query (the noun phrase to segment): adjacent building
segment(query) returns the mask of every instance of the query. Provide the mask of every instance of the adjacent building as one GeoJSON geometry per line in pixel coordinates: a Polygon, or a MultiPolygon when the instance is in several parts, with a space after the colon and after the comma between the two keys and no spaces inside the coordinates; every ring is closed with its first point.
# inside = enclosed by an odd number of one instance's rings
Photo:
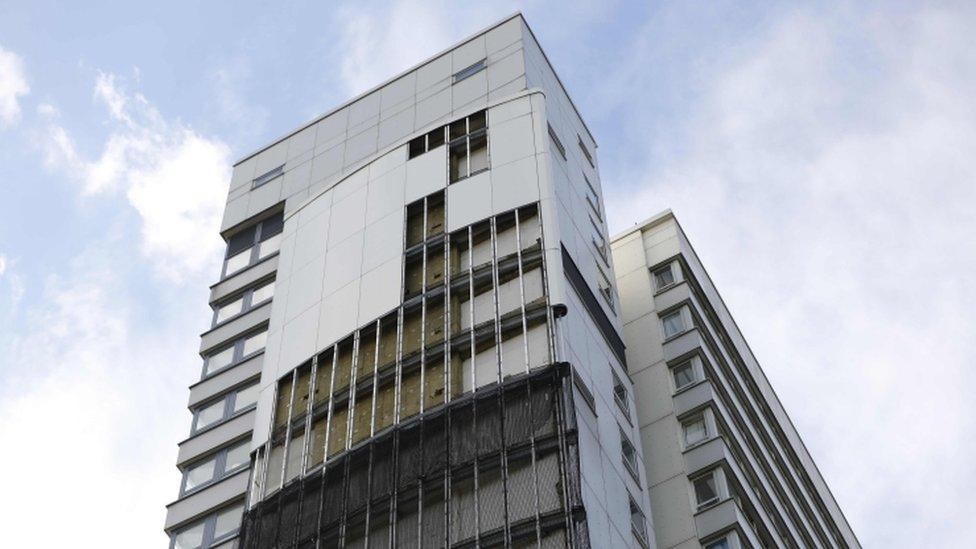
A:
{"type": "MultiPolygon", "coordinates": [[[[190,387],[191,433],[179,446],[178,465],[183,474],[178,499],[168,506],[165,528],[173,548],[488,547],[670,547],[672,539],[694,544],[722,539],[744,546],[763,538],[788,546],[787,530],[759,531],[747,523],[727,521],[719,531],[695,530],[690,488],[705,470],[682,468],[688,502],[674,510],[678,525],[652,507],[660,467],[652,463],[655,441],[646,435],[647,401],[661,391],[631,381],[651,359],[636,342],[629,351],[624,342],[634,308],[619,296],[604,214],[595,140],[522,16],[516,13],[262,148],[235,164],[221,230],[228,247],[219,280],[211,287],[212,328],[201,336],[202,377],[190,387]]],[[[828,537],[809,531],[826,546],[852,544],[846,523],[838,536],[832,499],[826,513],[812,509],[828,537]]],[[[743,499],[716,499],[718,507],[730,500],[745,520],[743,499]]],[[[790,472],[804,475],[801,462],[790,472]]]]}
{"type": "Polygon", "coordinates": [[[704,546],[708,549],[751,547],[860,547],[857,539],[673,213],[666,211],[615,237],[611,242],[627,350],[627,367],[637,398],[637,413],[657,548],[704,546]]]}

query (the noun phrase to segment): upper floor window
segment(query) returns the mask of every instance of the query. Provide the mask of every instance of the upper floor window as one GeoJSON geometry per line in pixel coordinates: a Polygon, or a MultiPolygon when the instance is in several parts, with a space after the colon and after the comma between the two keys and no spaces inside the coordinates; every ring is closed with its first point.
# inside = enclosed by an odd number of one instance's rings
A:
{"type": "Polygon", "coordinates": [[[486,67],[486,59],[482,59],[459,71],[453,75],[453,83],[455,84],[477,73],[486,67]]]}
{"type": "Polygon", "coordinates": [[[271,181],[284,173],[284,164],[279,166],[252,180],[252,189],[255,189],[271,181]]]}
{"type": "Polygon", "coordinates": [[[249,439],[235,445],[222,449],[205,459],[196,462],[184,470],[181,495],[184,495],[209,484],[243,468],[250,463],[249,454],[250,441],[249,439]]]}
{"type": "Polygon", "coordinates": [[[408,158],[413,158],[444,145],[447,128],[446,125],[435,129],[424,135],[415,138],[409,142],[408,149],[408,158]]]}
{"type": "Polygon", "coordinates": [[[228,276],[278,251],[283,225],[283,213],[278,213],[271,217],[237,232],[229,238],[223,276],[228,276]]]}
{"type": "Polygon", "coordinates": [[[685,445],[687,447],[693,446],[705,440],[709,437],[709,428],[704,414],[700,414],[682,422],[682,428],[685,445]]]}
{"type": "Polygon", "coordinates": [[[632,531],[640,546],[644,547],[648,547],[648,541],[646,527],[646,519],[641,509],[631,497],[629,499],[629,506],[630,510],[632,531]]]}
{"type": "Polygon", "coordinates": [[[705,549],[731,549],[730,541],[728,537],[724,537],[714,541],[705,545],[705,549]]]}
{"type": "Polygon", "coordinates": [[[256,404],[259,392],[259,385],[256,383],[228,393],[207,405],[195,410],[192,431],[196,433],[232,417],[256,404]]]}
{"type": "Polygon", "coordinates": [[[234,364],[239,362],[264,349],[267,338],[267,334],[266,329],[262,331],[250,334],[236,341],[221,349],[210,354],[205,358],[203,376],[205,378],[234,364]]]}
{"type": "Polygon", "coordinates": [[[693,360],[688,360],[675,366],[671,369],[675,390],[678,391],[700,379],[697,366],[693,360]]]}
{"type": "Polygon", "coordinates": [[[663,327],[664,337],[666,339],[673,337],[687,330],[690,323],[686,321],[685,314],[681,308],[665,315],[661,318],[663,327]]]}
{"type": "Polygon", "coordinates": [[[630,421],[629,400],[629,394],[627,388],[617,375],[616,373],[611,370],[613,382],[613,387],[614,399],[618,406],[627,418],[630,421]]]}
{"type": "Polygon", "coordinates": [[[593,159],[592,155],[587,147],[583,142],[581,137],[578,134],[578,144],[580,149],[587,161],[591,166],[591,167],[595,168],[595,163],[593,159]]]}
{"type": "Polygon", "coordinates": [[[721,468],[716,468],[693,479],[692,482],[696,505],[700,509],[707,507],[716,503],[728,495],[724,472],[721,468]]]}
{"type": "Polygon", "coordinates": [[[548,133],[551,139],[554,146],[559,153],[563,160],[567,160],[566,150],[558,136],[555,131],[551,125],[547,125],[548,127],[548,133]]]}
{"type": "Polygon", "coordinates": [[[243,504],[239,503],[211,515],[178,531],[172,536],[170,545],[171,549],[207,549],[211,547],[215,547],[220,543],[234,536],[239,530],[243,514],[243,504]]]}
{"type": "Polygon", "coordinates": [[[613,296],[613,289],[609,278],[600,266],[597,263],[597,269],[600,275],[598,282],[600,293],[611,310],[615,312],[615,306],[613,296]]]}
{"type": "Polygon", "coordinates": [[[622,456],[625,467],[639,485],[640,482],[639,467],[639,462],[636,449],[622,429],[620,429],[621,447],[622,456]]]}
{"type": "Polygon", "coordinates": [[[480,111],[469,116],[451,123],[449,127],[449,141],[450,183],[455,182],[488,169],[487,120],[486,111],[480,111]]]}
{"type": "Polygon", "coordinates": [[[214,317],[212,325],[215,326],[246,311],[248,311],[268,301],[273,297],[274,291],[275,281],[271,280],[255,288],[246,290],[237,296],[214,307],[214,317]]]}
{"type": "Polygon", "coordinates": [[[661,290],[675,284],[675,278],[671,263],[653,272],[654,273],[655,285],[657,290],[661,290]]]}
{"type": "Polygon", "coordinates": [[[594,396],[584,381],[574,369],[573,372],[573,376],[574,384],[579,391],[590,410],[593,412],[594,416],[597,415],[594,396]]]}

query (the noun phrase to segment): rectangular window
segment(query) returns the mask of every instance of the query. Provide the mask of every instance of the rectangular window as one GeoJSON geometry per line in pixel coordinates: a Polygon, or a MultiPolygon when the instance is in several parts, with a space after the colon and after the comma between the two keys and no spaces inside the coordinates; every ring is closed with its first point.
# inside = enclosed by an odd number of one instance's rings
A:
{"type": "Polygon", "coordinates": [[[684,439],[686,447],[690,447],[707,439],[709,435],[706,421],[704,415],[698,415],[681,423],[684,435],[684,439]]]}
{"type": "Polygon", "coordinates": [[[482,59],[459,71],[453,75],[453,83],[455,84],[473,75],[482,70],[486,67],[486,59],[482,59]]]}
{"type": "Polygon", "coordinates": [[[655,283],[657,290],[661,290],[674,284],[675,280],[671,264],[669,264],[664,267],[654,272],[655,283]]]}
{"type": "Polygon", "coordinates": [[[211,481],[214,477],[216,467],[217,457],[213,457],[188,469],[184,474],[184,486],[183,491],[188,492],[201,485],[211,481]]]}
{"type": "Polygon", "coordinates": [[[263,303],[272,298],[274,294],[275,281],[271,281],[253,290],[250,301],[252,308],[257,305],[263,303]]]}
{"type": "Polygon", "coordinates": [[[258,352],[264,349],[267,337],[266,330],[237,341],[225,348],[210,355],[205,359],[203,377],[203,379],[234,364],[241,361],[258,352]]]}
{"type": "Polygon", "coordinates": [[[280,212],[260,222],[240,230],[228,238],[228,244],[223,276],[226,277],[237,272],[278,251],[280,244],[280,237],[283,227],[283,212],[280,212]]]}
{"type": "Polygon", "coordinates": [[[219,305],[215,312],[214,325],[219,324],[239,314],[243,311],[244,303],[244,298],[243,296],[222,305],[219,305]]]}
{"type": "Polygon", "coordinates": [[[580,149],[587,161],[591,166],[591,167],[595,168],[595,164],[592,155],[586,146],[583,142],[581,137],[578,134],[578,144],[580,149]]]}
{"type": "Polygon", "coordinates": [[[259,384],[254,384],[237,391],[235,396],[233,412],[235,413],[256,404],[259,392],[259,384]]]}
{"type": "Polygon", "coordinates": [[[205,486],[236,471],[250,463],[249,454],[250,441],[246,440],[234,446],[220,450],[207,459],[197,462],[185,470],[183,476],[183,485],[181,491],[181,496],[189,493],[200,487],[205,486]]]}
{"type": "Polygon", "coordinates": [[[694,365],[691,361],[687,361],[676,366],[672,369],[672,373],[676,390],[679,390],[695,382],[697,378],[694,365]]]}
{"type": "Polygon", "coordinates": [[[665,340],[685,331],[686,328],[683,316],[681,310],[677,310],[664,316],[662,320],[665,340]]]}
{"type": "Polygon", "coordinates": [[[597,263],[597,270],[599,271],[600,277],[599,281],[598,281],[600,293],[611,310],[615,311],[612,286],[609,278],[600,266],[597,263]]]}
{"type": "Polygon", "coordinates": [[[224,472],[231,472],[249,464],[250,460],[249,454],[250,442],[246,441],[232,447],[227,450],[225,459],[224,472]]]}
{"type": "Polygon", "coordinates": [[[194,433],[223,421],[252,406],[256,403],[260,385],[256,383],[239,390],[226,394],[218,400],[196,411],[194,415],[193,429],[194,433]]]}
{"type": "Polygon", "coordinates": [[[197,549],[203,547],[204,536],[204,532],[206,525],[206,521],[202,521],[178,532],[174,537],[173,545],[174,549],[197,549]]]}
{"type": "Polygon", "coordinates": [[[243,505],[237,505],[217,513],[215,520],[214,535],[214,541],[224,539],[237,532],[241,524],[243,511],[243,505]]]}
{"type": "Polygon", "coordinates": [[[728,538],[722,538],[712,542],[705,545],[705,549],[730,549],[730,544],[728,538]]]}
{"type": "Polygon", "coordinates": [[[284,173],[284,164],[275,168],[256,178],[252,182],[252,189],[255,189],[263,185],[280,176],[284,173]]]}
{"type": "Polygon", "coordinates": [[[194,427],[193,431],[197,432],[210,426],[215,424],[224,418],[226,405],[224,398],[214,403],[200,409],[196,412],[194,420],[194,427]]]}
{"type": "Polygon", "coordinates": [[[275,281],[273,280],[252,290],[250,289],[244,291],[236,298],[216,306],[215,311],[214,320],[212,326],[216,326],[234,317],[251,310],[273,298],[275,281]]]}
{"type": "Polygon", "coordinates": [[[613,370],[611,370],[613,381],[613,387],[614,399],[618,406],[630,422],[629,398],[629,394],[625,385],[624,384],[613,370]]]}
{"type": "Polygon", "coordinates": [[[640,508],[632,498],[629,499],[632,530],[635,537],[641,546],[647,547],[648,541],[646,527],[646,520],[644,515],[640,508]]]}
{"type": "Polygon", "coordinates": [[[446,126],[441,126],[424,135],[419,136],[411,140],[408,146],[408,159],[414,158],[443,145],[445,141],[446,126]]]}
{"type": "Polygon", "coordinates": [[[693,484],[696,501],[699,508],[705,507],[718,501],[719,495],[717,489],[714,470],[694,480],[693,484]]]}
{"type": "Polygon", "coordinates": [[[561,142],[552,126],[547,124],[548,128],[548,133],[556,149],[559,153],[563,160],[567,160],[566,150],[561,142]]]}
{"type": "Polygon", "coordinates": [[[640,484],[639,462],[636,450],[631,442],[622,429],[619,429],[623,462],[628,471],[633,477],[638,484],[640,484]]]}
{"type": "Polygon", "coordinates": [[[453,183],[487,169],[489,165],[487,141],[487,124],[486,111],[480,111],[454,122],[449,127],[450,140],[449,149],[450,171],[450,182],[453,183]]]}

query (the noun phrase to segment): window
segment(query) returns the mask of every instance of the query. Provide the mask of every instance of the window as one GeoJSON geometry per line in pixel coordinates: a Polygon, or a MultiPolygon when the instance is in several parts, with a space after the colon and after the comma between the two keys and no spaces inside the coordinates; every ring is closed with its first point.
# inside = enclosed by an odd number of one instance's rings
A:
{"type": "Polygon", "coordinates": [[[449,136],[450,182],[453,183],[487,169],[488,165],[487,126],[486,111],[480,111],[454,122],[449,127],[449,136]]]}
{"type": "Polygon", "coordinates": [[[614,399],[619,407],[629,421],[630,420],[629,401],[629,394],[625,385],[624,384],[613,370],[611,370],[613,381],[613,387],[614,399]]]}
{"type": "Polygon", "coordinates": [[[591,210],[598,220],[603,221],[603,215],[601,209],[600,196],[585,174],[583,176],[587,189],[586,196],[586,200],[589,205],[591,210]]]}
{"type": "Polygon", "coordinates": [[[221,397],[216,401],[196,410],[194,416],[192,433],[196,433],[232,417],[242,411],[254,406],[256,403],[260,387],[256,383],[229,393],[221,397]]]}
{"type": "Polygon", "coordinates": [[[675,280],[671,264],[668,265],[654,272],[655,283],[657,290],[661,290],[674,284],[675,280]]]}
{"type": "Polygon", "coordinates": [[[664,334],[665,339],[670,338],[686,330],[684,319],[681,310],[677,310],[664,316],[662,319],[664,334]]]}
{"type": "Polygon", "coordinates": [[[211,456],[190,466],[184,471],[181,495],[185,495],[201,487],[223,478],[229,474],[238,470],[250,463],[249,453],[250,441],[246,440],[230,447],[222,449],[211,456]]]}
{"type": "Polygon", "coordinates": [[[705,549],[730,549],[730,544],[728,538],[724,537],[720,539],[712,542],[705,545],[705,549]]]}
{"type": "Polygon", "coordinates": [[[631,442],[622,429],[618,428],[620,434],[623,462],[628,471],[639,485],[640,482],[639,467],[639,463],[636,449],[631,442]]]}
{"type": "Polygon", "coordinates": [[[241,339],[232,343],[228,346],[210,354],[205,359],[204,364],[203,379],[234,364],[243,360],[264,349],[268,333],[264,330],[241,339]]]}
{"type": "Polygon", "coordinates": [[[281,165],[256,178],[252,182],[252,189],[255,189],[267,183],[276,178],[284,173],[284,165],[281,165]]]}
{"type": "Polygon", "coordinates": [[[216,326],[238,315],[251,310],[260,305],[266,302],[273,297],[275,281],[273,280],[251,290],[246,290],[241,294],[231,300],[215,306],[215,312],[212,326],[216,326]]]}
{"type": "Polygon", "coordinates": [[[445,141],[445,133],[447,129],[446,125],[435,129],[424,135],[417,137],[410,141],[408,151],[408,158],[414,158],[444,145],[445,141]]]}
{"type": "Polygon", "coordinates": [[[237,232],[229,238],[223,276],[228,276],[248,266],[277,252],[280,246],[280,239],[283,226],[283,214],[280,212],[267,219],[237,232]]]}
{"type": "Polygon", "coordinates": [[[600,277],[599,281],[598,281],[600,293],[611,310],[615,312],[612,286],[608,277],[601,267],[597,263],[597,270],[599,271],[600,277]]]}
{"type": "Polygon", "coordinates": [[[174,536],[174,549],[195,549],[203,547],[204,533],[206,524],[205,521],[194,525],[181,531],[174,536]]]}
{"type": "Polygon", "coordinates": [[[677,365],[672,370],[672,374],[676,390],[679,390],[693,383],[697,380],[697,377],[694,364],[690,360],[677,365]]]}
{"type": "Polygon", "coordinates": [[[482,70],[486,67],[486,59],[481,59],[475,63],[461,70],[453,75],[453,83],[455,84],[473,75],[482,70]]]}
{"type": "Polygon", "coordinates": [[[595,164],[592,155],[586,146],[583,142],[581,137],[578,134],[578,144],[580,149],[587,161],[591,166],[591,167],[595,168],[595,164]]]}
{"type": "Polygon", "coordinates": [[[696,502],[699,509],[714,503],[718,501],[719,497],[719,493],[717,488],[716,471],[711,471],[693,481],[693,485],[696,502]]]}
{"type": "Polygon", "coordinates": [[[219,512],[216,516],[214,532],[214,540],[219,540],[228,537],[237,531],[241,524],[243,511],[243,505],[238,505],[229,509],[219,512]]]}
{"type": "Polygon", "coordinates": [[[682,422],[682,426],[684,435],[684,439],[686,447],[690,447],[702,441],[707,439],[709,435],[705,416],[702,414],[682,422]]]}
{"type": "Polygon", "coordinates": [[[226,508],[211,515],[202,520],[187,527],[176,533],[171,540],[171,549],[205,549],[213,547],[237,534],[241,524],[243,513],[243,504],[239,503],[231,507],[226,508]]]}
{"type": "Polygon", "coordinates": [[[645,517],[643,513],[631,496],[629,503],[630,508],[632,531],[641,546],[646,547],[648,543],[645,517]]]}
{"type": "Polygon", "coordinates": [[[563,160],[567,160],[567,157],[565,148],[559,139],[555,131],[551,125],[547,125],[548,127],[548,133],[556,149],[559,153],[563,160]]]}

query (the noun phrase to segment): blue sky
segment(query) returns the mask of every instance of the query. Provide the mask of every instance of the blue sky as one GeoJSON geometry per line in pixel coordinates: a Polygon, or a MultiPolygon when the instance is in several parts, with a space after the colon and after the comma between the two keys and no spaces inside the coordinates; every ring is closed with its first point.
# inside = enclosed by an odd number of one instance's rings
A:
{"type": "Polygon", "coordinates": [[[100,3],[0,2],[0,374],[0,468],[8,473],[0,506],[6,546],[32,546],[41,531],[51,547],[92,539],[107,547],[161,547],[164,505],[177,495],[176,445],[190,430],[185,387],[199,375],[198,334],[208,326],[207,287],[217,278],[221,244],[215,236],[233,160],[514,10],[522,9],[597,138],[609,218],[616,231],[670,206],[682,222],[864,545],[952,547],[976,534],[969,512],[976,483],[974,421],[976,294],[976,105],[975,8],[965,3],[873,2],[751,3],[539,2],[403,2],[385,3],[100,3]]]}

